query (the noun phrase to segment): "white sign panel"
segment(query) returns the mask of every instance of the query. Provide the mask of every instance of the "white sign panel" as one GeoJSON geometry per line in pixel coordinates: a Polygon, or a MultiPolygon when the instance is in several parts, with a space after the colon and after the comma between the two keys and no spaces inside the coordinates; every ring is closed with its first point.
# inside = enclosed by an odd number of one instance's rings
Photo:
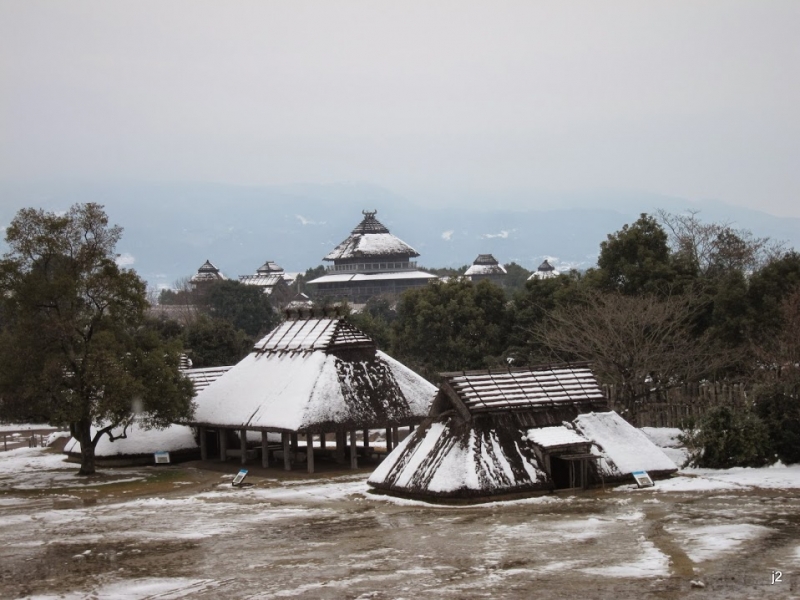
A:
{"type": "Polygon", "coordinates": [[[632,473],[633,476],[639,488],[648,487],[654,486],[654,482],[646,471],[637,471],[632,473]]]}
{"type": "Polygon", "coordinates": [[[245,469],[241,469],[235,477],[232,483],[233,486],[237,486],[241,485],[241,484],[248,473],[248,470],[245,469]]]}

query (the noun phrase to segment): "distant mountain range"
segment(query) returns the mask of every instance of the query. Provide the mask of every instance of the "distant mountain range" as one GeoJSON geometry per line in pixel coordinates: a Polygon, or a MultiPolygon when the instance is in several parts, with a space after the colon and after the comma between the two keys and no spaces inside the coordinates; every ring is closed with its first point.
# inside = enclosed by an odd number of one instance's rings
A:
{"type": "Polygon", "coordinates": [[[267,260],[273,260],[289,271],[300,271],[322,264],[321,258],[347,236],[362,218],[361,210],[378,210],[377,219],[420,253],[419,266],[456,267],[471,263],[479,253],[491,253],[504,264],[513,261],[533,271],[546,257],[558,269],[587,268],[595,264],[601,241],[643,212],[699,210],[702,221],[726,222],[760,236],[786,241],[788,246],[800,249],[800,219],[779,217],[718,202],[693,203],[679,198],[642,194],[585,193],[541,196],[520,192],[512,197],[465,197],[463,207],[431,208],[382,188],[366,184],[310,185],[250,187],[216,184],[0,184],[0,225],[6,226],[19,208],[29,206],[62,211],[73,203],[90,201],[104,204],[112,222],[125,228],[119,248],[122,263],[133,267],[154,287],[170,286],[179,278],[191,275],[208,258],[229,277],[252,273],[267,260]],[[507,206],[545,206],[549,208],[509,210],[493,209],[500,204],[507,206]]]}

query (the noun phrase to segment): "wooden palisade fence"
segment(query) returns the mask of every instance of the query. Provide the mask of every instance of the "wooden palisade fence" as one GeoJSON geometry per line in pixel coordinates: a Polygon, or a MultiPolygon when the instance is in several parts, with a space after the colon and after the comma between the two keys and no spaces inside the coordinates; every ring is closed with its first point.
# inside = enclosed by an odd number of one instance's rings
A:
{"type": "Polygon", "coordinates": [[[631,406],[614,385],[603,386],[611,408],[616,411],[634,425],[638,427],[681,427],[701,417],[711,408],[722,405],[729,406],[735,410],[745,408],[748,403],[748,391],[744,385],[737,383],[704,382],[702,383],[689,383],[663,390],[654,390],[644,385],[636,390],[636,401],[631,406]]]}

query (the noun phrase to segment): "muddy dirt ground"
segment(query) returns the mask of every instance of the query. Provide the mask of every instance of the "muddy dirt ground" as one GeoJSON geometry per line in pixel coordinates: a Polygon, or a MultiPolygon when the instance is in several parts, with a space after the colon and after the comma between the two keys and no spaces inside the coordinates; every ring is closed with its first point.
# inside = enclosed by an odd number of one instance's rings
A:
{"type": "Polygon", "coordinates": [[[444,507],[371,495],[365,483],[369,471],[325,473],[311,478],[297,472],[286,478],[277,470],[248,477],[249,488],[233,488],[229,482],[239,466],[232,464],[210,470],[189,465],[106,470],[91,480],[74,477],[75,465],[62,464],[60,456],[41,449],[18,450],[15,469],[0,470],[0,598],[373,598],[800,598],[800,489],[714,488],[686,491],[637,490],[633,486],[474,506],[444,507]]]}

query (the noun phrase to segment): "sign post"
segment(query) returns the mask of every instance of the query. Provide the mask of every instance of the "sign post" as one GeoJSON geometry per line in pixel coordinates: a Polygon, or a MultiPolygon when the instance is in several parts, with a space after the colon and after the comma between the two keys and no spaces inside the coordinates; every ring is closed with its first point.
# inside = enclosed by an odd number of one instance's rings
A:
{"type": "Polygon", "coordinates": [[[244,480],[248,473],[248,469],[241,469],[235,477],[232,482],[232,486],[237,487],[241,486],[244,480]]]}

